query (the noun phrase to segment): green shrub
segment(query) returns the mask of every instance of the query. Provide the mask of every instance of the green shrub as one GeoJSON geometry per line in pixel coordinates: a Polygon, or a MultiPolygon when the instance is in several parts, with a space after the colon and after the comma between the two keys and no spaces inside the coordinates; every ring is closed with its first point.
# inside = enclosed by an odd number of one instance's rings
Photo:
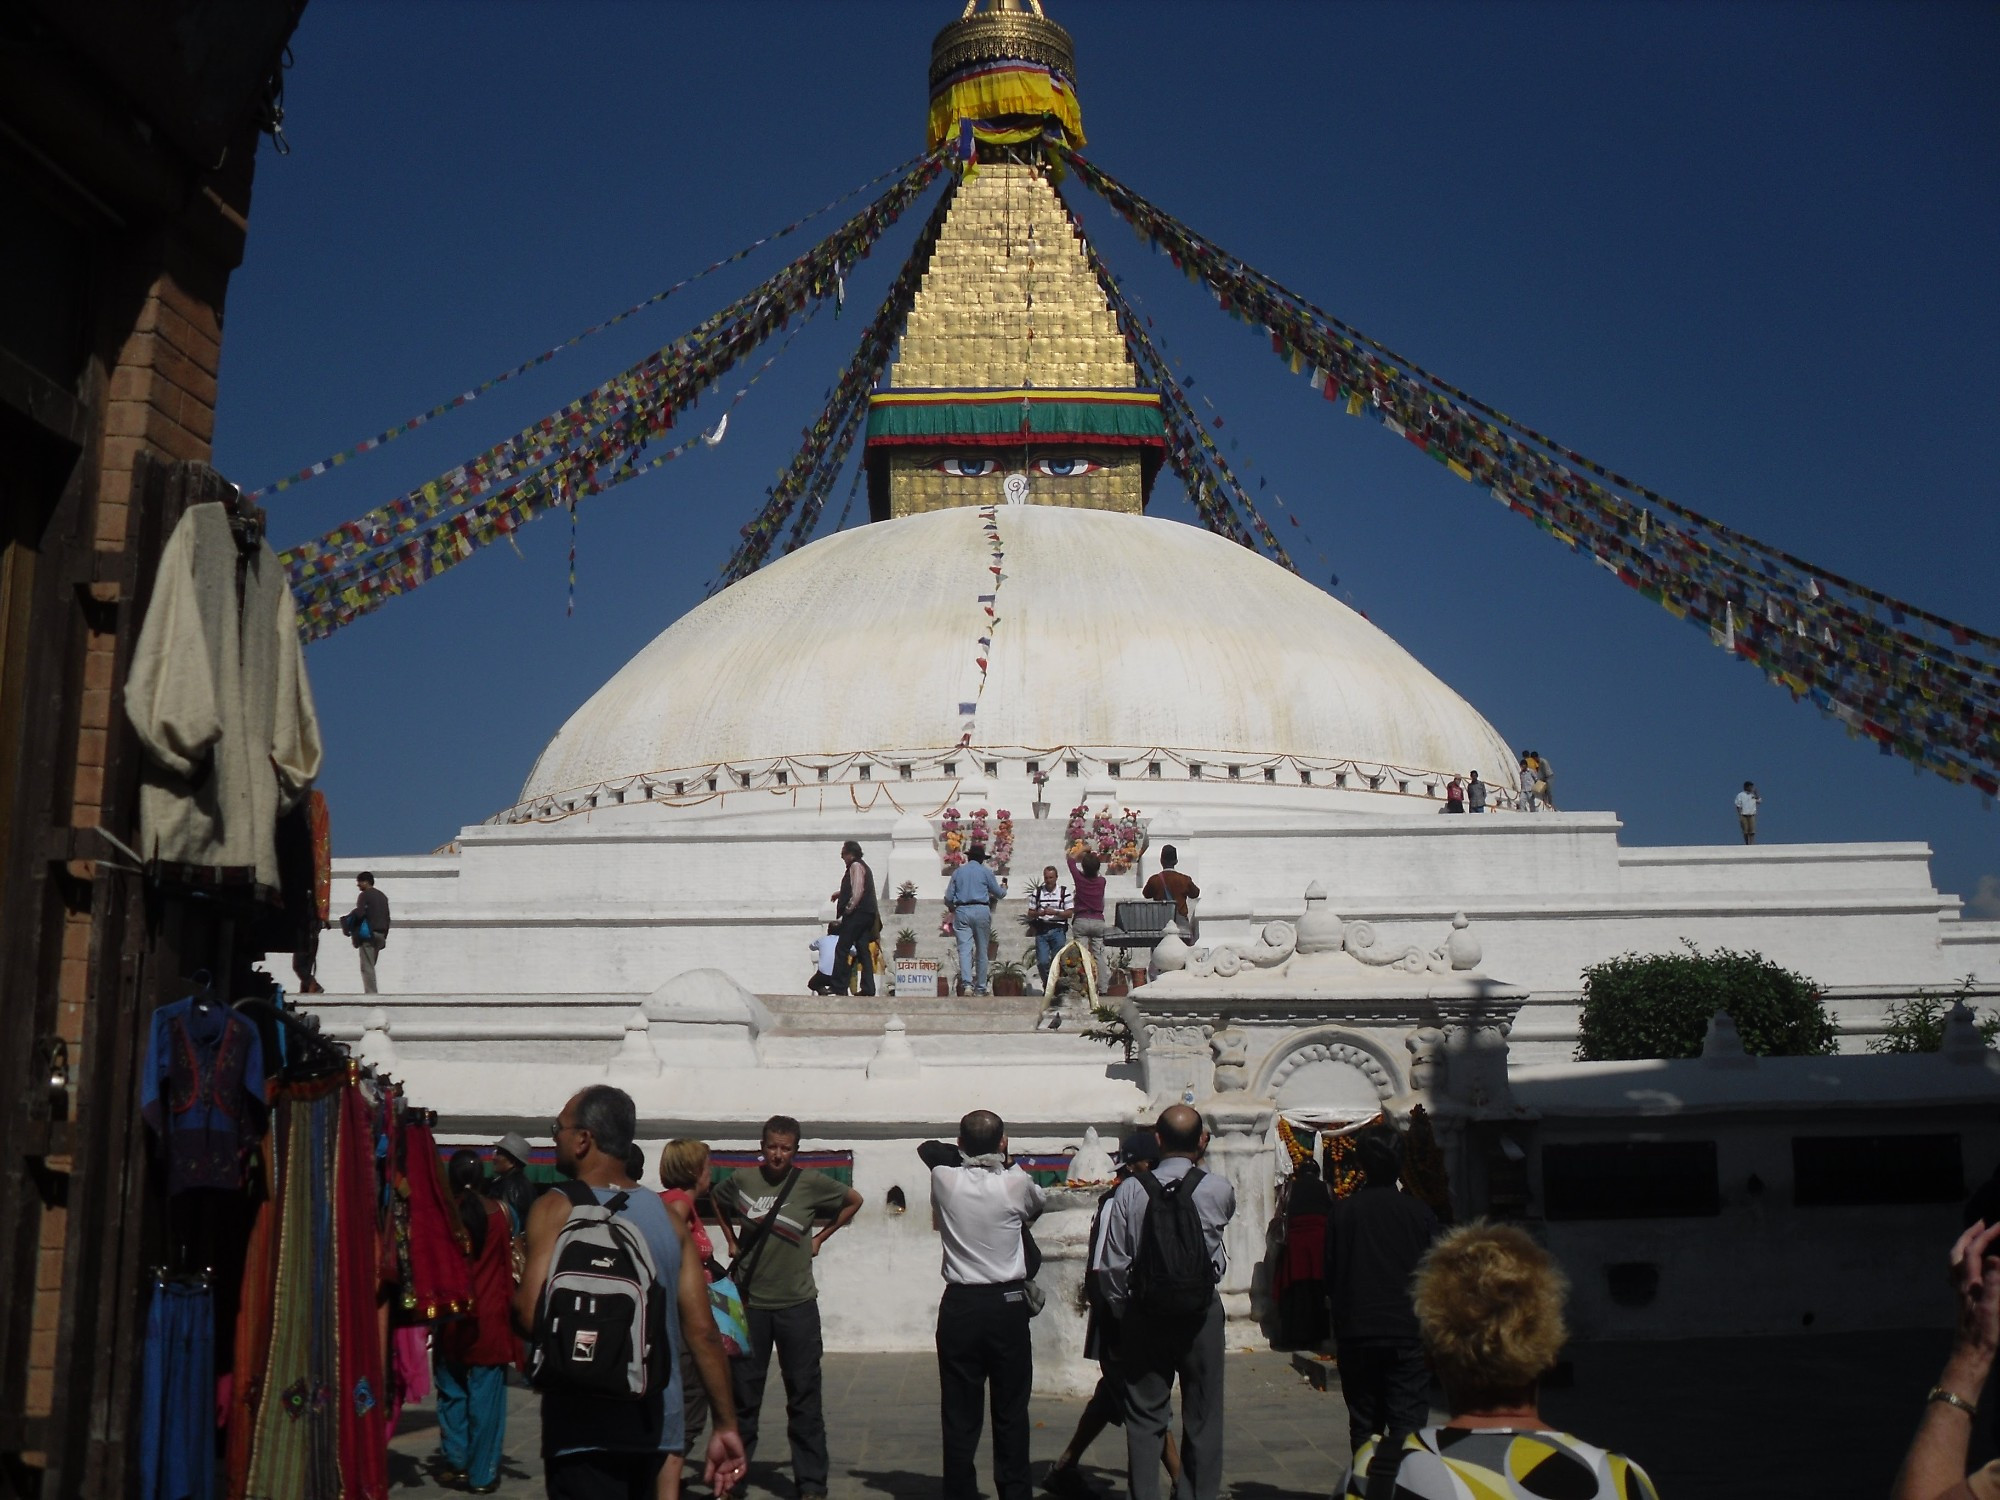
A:
{"type": "Polygon", "coordinates": [[[1764,958],[1760,953],[1719,949],[1705,954],[1689,941],[1685,952],[1643,955],[1629,953],[1586,968],[1577,1058],[1582,1061],[1698,1057],[1709,1019],[1720,1009],[1730,1012],[1747,1052],[1764,1056],[1826,1055],[1835,1050],[1835,1028],[1815,983],[1764,958]]]}
{"type": "MultiPolygon", "coordinates": [[[[1977,1013],[1968,1000],[1975,977],[1969,974],[1949,997],[1924,992],[1892,1003],[1887,1007],[1884,1034],[1869,1042],[1869,1051],[1881,1054],[1929,1053],[1942,1050],[1945,1016],[1954,1003],[1964,1001],[1977,1013]]],[[[1992,1047],[2000,1033],[2000,1017],[1986,1016],[1976,1022],[1979,1034],[1987,1046],[1992,1047]]]]}

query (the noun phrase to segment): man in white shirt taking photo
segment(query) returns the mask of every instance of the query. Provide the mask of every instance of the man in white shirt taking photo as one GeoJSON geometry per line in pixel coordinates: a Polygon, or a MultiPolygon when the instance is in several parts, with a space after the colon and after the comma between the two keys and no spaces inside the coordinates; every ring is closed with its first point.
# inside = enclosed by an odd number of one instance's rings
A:
{"type": "Polygon", "coordinates": [[[933,1218],[942,1235],[944,1289],[935,1333],[940,1383],[944,1500],[975,1500],[979,1493],[975,1465],[987,1382],[992,1384],[994,1478],[998,1500],[1029,1500],[1029,1401],[1033,1372],[1030,1332],[1031,1304],[1028,1226],[1043,1212],[1043,1190],[1008,1158],[1004,1124],[996,1113],[977,1109],[962,1118],[957,1148],[926,1141],[919,1154],[930,1169],[933,1218]]]}

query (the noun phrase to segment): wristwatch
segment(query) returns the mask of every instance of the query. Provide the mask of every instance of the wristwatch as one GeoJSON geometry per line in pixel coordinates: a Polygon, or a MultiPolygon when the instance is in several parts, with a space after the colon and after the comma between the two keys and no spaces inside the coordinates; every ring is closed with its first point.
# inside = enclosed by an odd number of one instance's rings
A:
{"type": "Polygon", "coordinates": [[[1927,1403],[1943,1403],[1962,1411],[1969,1416],[1976,1418],[1977,1412],[1976,1404],[1941,1386],[1933,1386],[1925,1397],[1927,1403]]]}

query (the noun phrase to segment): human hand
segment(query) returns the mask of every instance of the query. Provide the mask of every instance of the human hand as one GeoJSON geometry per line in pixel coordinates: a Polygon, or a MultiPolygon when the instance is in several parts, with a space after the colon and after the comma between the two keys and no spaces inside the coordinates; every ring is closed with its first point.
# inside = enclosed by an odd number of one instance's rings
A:
{"type": "Polygon", "coordinates": [[[1953,1359],[1974,1362],[1983,1376],[2000,1347],[2000,1249],[1995,1242],[2000,1239],[2000,1223],[1991,1227],[1976,1221],[1955,1243],[1950,1254],[1950,1274],[1959,1304],[1953,1359]]]}
{"type": "Polygon", "coordinates": [[[824,1241],[820,1238],[815,1237],[810,1242],[810,1255],[816,1259],[822,1248],[824,1241]]]}
{"type": "Polygon", "coordinates": [[[705,1479],[718,1497],[725,1495],[742,1482],[747,1473],[747,1455],[739,1433],[734,1428],[714,1431],[708,1442],[704,1472],[705,1479]]]}

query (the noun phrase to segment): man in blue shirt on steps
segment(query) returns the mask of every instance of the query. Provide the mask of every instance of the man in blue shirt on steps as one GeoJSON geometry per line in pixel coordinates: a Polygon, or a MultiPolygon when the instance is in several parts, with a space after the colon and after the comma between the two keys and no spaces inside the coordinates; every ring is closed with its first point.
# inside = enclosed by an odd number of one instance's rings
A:
{"type": "Polygon", "coordinates": [[[984,846],[975,844],[968,849],[966,862],[954,871],[947,886],[946,903],[951,912],[957,942],[961,993],[969,982],[973,995],[988,994],[988,967],[993,908],[1006,895],[1005,885],[986,868],[984,846]]]}

